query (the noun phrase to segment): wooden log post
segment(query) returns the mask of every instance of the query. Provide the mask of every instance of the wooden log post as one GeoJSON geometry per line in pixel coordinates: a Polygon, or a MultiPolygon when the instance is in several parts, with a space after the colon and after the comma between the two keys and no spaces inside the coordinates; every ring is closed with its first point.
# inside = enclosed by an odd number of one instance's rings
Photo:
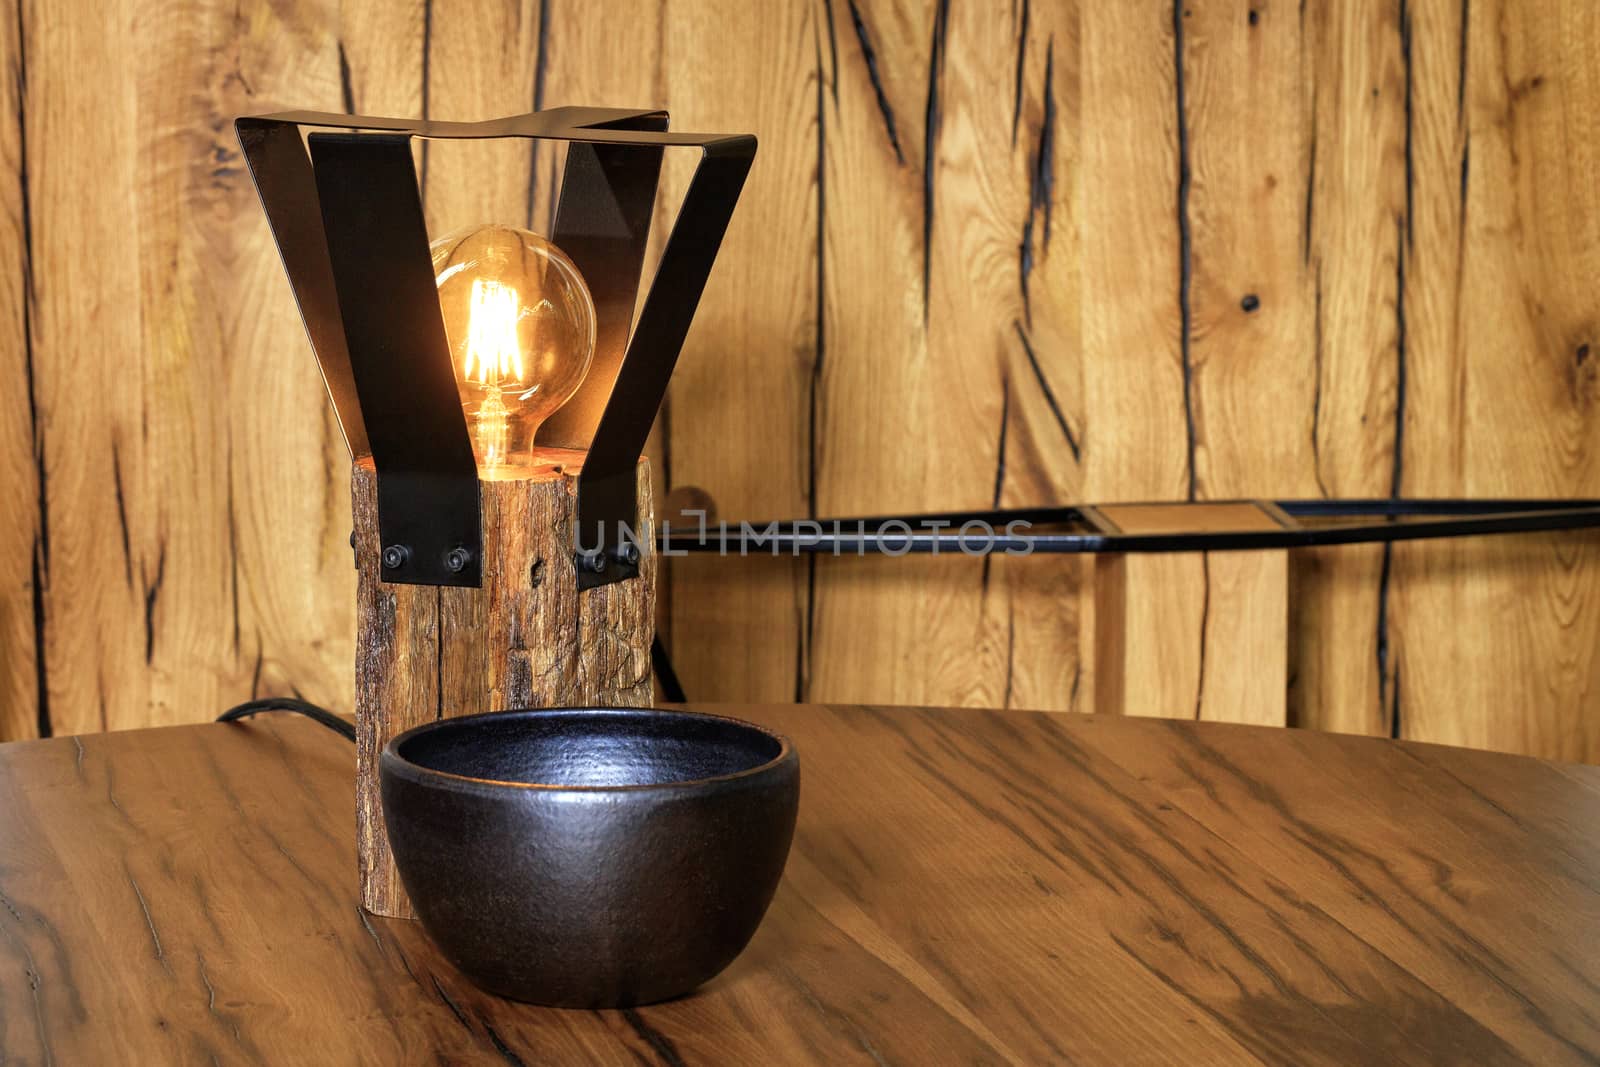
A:
{"type": "MultiPolygon", "coordinates": [[[[1287,721],[1289,569],[1287,549],[1151,554],[1106,553],[1094,558],[1091,638],[1095,712],[1280,725],[1287,721]]],[[[1214,531],[1280,529],[1274,518],[1249,502],[1176,506],[1153,504],[1101,505],[1098,512],[1124,533],[1167,533],[1196,528],[1214,531]]]]}
{"type": "MultiPolygon", "coordinates": [[[[576,466],[525,480],[480,481],[483,547],[481,588],[451,588],[381,582],[375,469],[369,457],[356,461],[353,472],[354,545],[358,572],[356,683],[358,852],[362,903],[369,912],[392,917],[414,916],[390,854],[380,799],[378,759],[389,739],[410,727],[437,719],[494,710],[575,705],[649,706],[652,696],[650,649],[654,633],[655,552],[645,551],[638,578],[578,592],[574,559],[576,466]]],[[[641,459],[638,470],[639,541],[653,546],[653,513],[649,466],[641,459]]]]}

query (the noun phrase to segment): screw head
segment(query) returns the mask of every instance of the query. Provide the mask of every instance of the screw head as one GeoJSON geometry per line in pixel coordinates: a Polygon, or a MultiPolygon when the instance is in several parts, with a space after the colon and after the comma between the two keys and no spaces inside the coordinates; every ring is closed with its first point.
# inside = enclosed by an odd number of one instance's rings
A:
{"type": "Polygon", "coordinates": [[[599,552],[586,552],[579,554],[578,563],[581,568],[595,574],[603,573],[606,569],[607,563],[603,554],[599,552]]]}
{"type": "Polygon", "coordinates": [[[444,563],[447,569],[453,574],[458,574],[465,570],[472,560],[472,554],[470,550],[462,546],[456,546],[445,552],[444,563]]]}
{"type": "Polygon", "coordinates": [[[409,560],[411,553],[409,546],[401,544],[388,545],[383,549],[381,557],[384,568],[391,570],[399,569],[409,560]]]}
{"type": "Polygon", "coordinates": [[[639,562],[640,556],[638,547],[630,541],[624,541],[615,548],[614,553],[619,561],[626,565],[634,565],[639,562]]]}

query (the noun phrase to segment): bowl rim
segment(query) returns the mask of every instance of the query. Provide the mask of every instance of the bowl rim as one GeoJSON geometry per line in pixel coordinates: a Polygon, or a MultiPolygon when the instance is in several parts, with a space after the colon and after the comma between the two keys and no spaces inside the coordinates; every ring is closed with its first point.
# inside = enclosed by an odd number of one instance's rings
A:
{"type": "Polygon", "coordinates": [[[759,777],[797,758],[789,738],[761,725],[735,717],[688,710],[647,707],[610,707],[591,705],[575,705],[546,708],[517,708],[441,718],[414,726],[391,738],[380,753],[379,767],[417,784],[473,792],[500,792],[507,789],[554,793],[617,795],[678,791],[735,782],[759,777]],[[523,718],[583,715],[612,715],[630,718],[664,715],[677,719],[711,720],[754,732],[779,743],[779,752],[769,761],[726,774],[667,782],[609,785],[572,785],[514,781],[465,775],[427,767],[400,754],[399,747],[413,736],[474,721],[509,716],[523,718]]]}

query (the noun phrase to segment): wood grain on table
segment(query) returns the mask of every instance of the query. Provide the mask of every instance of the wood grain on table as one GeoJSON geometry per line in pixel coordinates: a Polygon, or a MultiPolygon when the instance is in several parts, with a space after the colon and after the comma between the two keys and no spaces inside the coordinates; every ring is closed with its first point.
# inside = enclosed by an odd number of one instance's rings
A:
{"type": "Polygon", "coordinates": [[[786,876],[767,920],[744,955],[700,992],[672,1003],[597,1013],[542,1010],[480,994],[435,953],[416,924],[368,917],[356,907],[353,748],[323,728],[289,717],[0,745],[0,1059],[8,1063],[182,1062],[393,1063],[481,1058],[493,1062],[1171,1062],[1589,1062],[1600,1052],[1600,769],[1381,740],[1214,724],[1031,713],[860,707],[764,706],[726,709],[789,733],[805,768],[801,817],[786,876]]]}

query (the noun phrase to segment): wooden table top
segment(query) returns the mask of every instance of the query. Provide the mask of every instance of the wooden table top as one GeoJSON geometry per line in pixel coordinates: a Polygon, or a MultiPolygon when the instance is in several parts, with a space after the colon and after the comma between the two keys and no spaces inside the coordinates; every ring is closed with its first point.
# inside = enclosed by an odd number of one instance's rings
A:
{"type": "Polygon", "coordinates": [[[1600,1054],[1600,770],[1439,747],[1253,727],[1027,713],[851,707],[719,707],[788,732],[802,754],[803,800],[794,849],[776,902],[748,950],[721,976],[689,998],[634,1010],[590,1013],[539,1009],[482,995],[436,954],[416,924],[365,917],[356,904],[352,747],[332,732],[293,717],[0,745],[0,1061],[23,1063],[165,1062],[390,1063],[477,1059],[508,1063],[1014,1062],[1582,1062],[1600,1054]]]}

